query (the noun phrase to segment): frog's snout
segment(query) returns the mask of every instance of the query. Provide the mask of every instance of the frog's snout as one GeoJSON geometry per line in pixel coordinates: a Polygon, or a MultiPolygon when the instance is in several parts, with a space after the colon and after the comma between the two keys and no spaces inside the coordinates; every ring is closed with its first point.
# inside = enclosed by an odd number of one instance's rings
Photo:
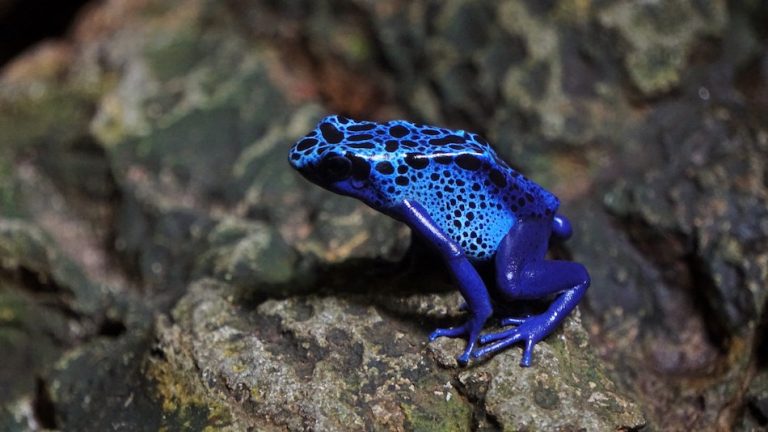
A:
{"type": "Polygon", "coordinates": [[[302,174],[305,178],[314,183],[322,185],[327,185],[346,180],[352,175],[353,167],[353,163],[348,157],[334,152],[330,152],[323,155],[319,160],[301,159],[301,158],[294,160],[293,156],[290,157],[291,165],[302,174]]]}

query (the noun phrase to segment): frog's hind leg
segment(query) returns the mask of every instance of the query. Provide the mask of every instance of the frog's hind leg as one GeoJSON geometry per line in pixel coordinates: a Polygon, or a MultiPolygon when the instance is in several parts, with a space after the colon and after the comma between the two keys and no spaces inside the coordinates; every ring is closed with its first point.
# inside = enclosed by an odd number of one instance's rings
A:
{"type": "Polygon", "coordinates": [[[475,358],[494,353],[518,342],[524,342],[525,346],[521,366],[529,366],[534,345],[553,331],[577,304],[590,284],[590,279],[586,270],[581,264],[565,261],[546,260],[545,256],[549,239],[552,234],[552,221],[547,219],[530,219],[519,221],[504,238],[499,246],[496,257],[497,285],[505,296],[512,300],[539,299],[554,295],[558,295],[544,314],[518,319],[506,319],[506,323],[518,326],[498,333],[481,336],[479,340],[482,344],[492,343],[475,350],[472,354],[475,358]]]}

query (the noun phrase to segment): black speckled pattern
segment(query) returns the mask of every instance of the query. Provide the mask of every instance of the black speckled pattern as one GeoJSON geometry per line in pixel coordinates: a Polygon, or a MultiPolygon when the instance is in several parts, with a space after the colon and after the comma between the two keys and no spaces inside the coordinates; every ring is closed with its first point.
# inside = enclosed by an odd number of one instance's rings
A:
{"type": "Polygon", "coordinates": [[[450,130],[398,120],[382,123],[355,121],[339,116],[328,116],[316,128],[293,146],[289,156],[290,163],[312,181],[332,191],[359,198],[374,208],[385,213],[404,199],[416,200],[425,208],[436,223],[473,259],[484,260],[491,258],[501,240],[519,218],[552,218],[559,204],[555,196],[511,168],[498,157],[490,145],[478,135],[460,130],[450,130]],[[329,181],[315,172],[321,160],[330,156],[342,156],[351,162],[350,176],[342,180],[329,181]]]}

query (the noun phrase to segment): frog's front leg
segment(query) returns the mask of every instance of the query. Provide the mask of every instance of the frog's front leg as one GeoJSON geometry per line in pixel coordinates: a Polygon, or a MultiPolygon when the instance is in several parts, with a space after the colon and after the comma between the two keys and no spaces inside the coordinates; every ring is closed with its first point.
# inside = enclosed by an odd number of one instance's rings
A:
{"type": "Polygon", "coordinates": [[[521,319],[507,319],[504,323],[518,326],[512,329],[492,334],[484,335],[480,340],[483,344],[493,342],[473,352],[473,357],[478,357],[499,351],[513,344],[521,342],[525,344],[521,365],[530,366],[532,352],[534,345],[553,331],[577,304],[590,284],[590,279],[586,270],[581,264],[565,261],[546,260],[545,256],[549,239],[552,233],[552,221],[542,218],[532,218],[518,221],[504,238],[498,248],[496,258],[497,285],[510,300],[539,299],[558,294],[544,314],[521,319]]]}
{"type": "Polygon", "coordinates": [[[453,337],[467,336],[467,344],[465,350],[457,359],[459,363],[463,365],[467,363],[480,333],[486,321],[492,313],[491,301],[487,290],[481,278],[474,267],[466,257],[462,248],[441,230],[420,203],[404,199],[394,210],[394,216],[408,224],[415,233],[436,249],[447,264],[466,302],[470,315],[469,319],[461,326],[435,330],[430,336],[430,341],[442,336],[453,337]]]}

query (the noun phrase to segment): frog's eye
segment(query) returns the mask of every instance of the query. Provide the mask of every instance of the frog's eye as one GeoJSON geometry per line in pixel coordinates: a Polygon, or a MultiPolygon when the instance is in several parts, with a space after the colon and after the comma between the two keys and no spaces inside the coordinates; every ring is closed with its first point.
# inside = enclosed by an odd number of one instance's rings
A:
{"type": "Polygon", "coordinates": [[[352,164],[350,160],[342,156],[336,155],[329,155],[321,160],[318,166],[318,170],[320,174],[326,181],[333,182],[341,181],[347,179],[351,174],[352,168],[352,164]]]}

